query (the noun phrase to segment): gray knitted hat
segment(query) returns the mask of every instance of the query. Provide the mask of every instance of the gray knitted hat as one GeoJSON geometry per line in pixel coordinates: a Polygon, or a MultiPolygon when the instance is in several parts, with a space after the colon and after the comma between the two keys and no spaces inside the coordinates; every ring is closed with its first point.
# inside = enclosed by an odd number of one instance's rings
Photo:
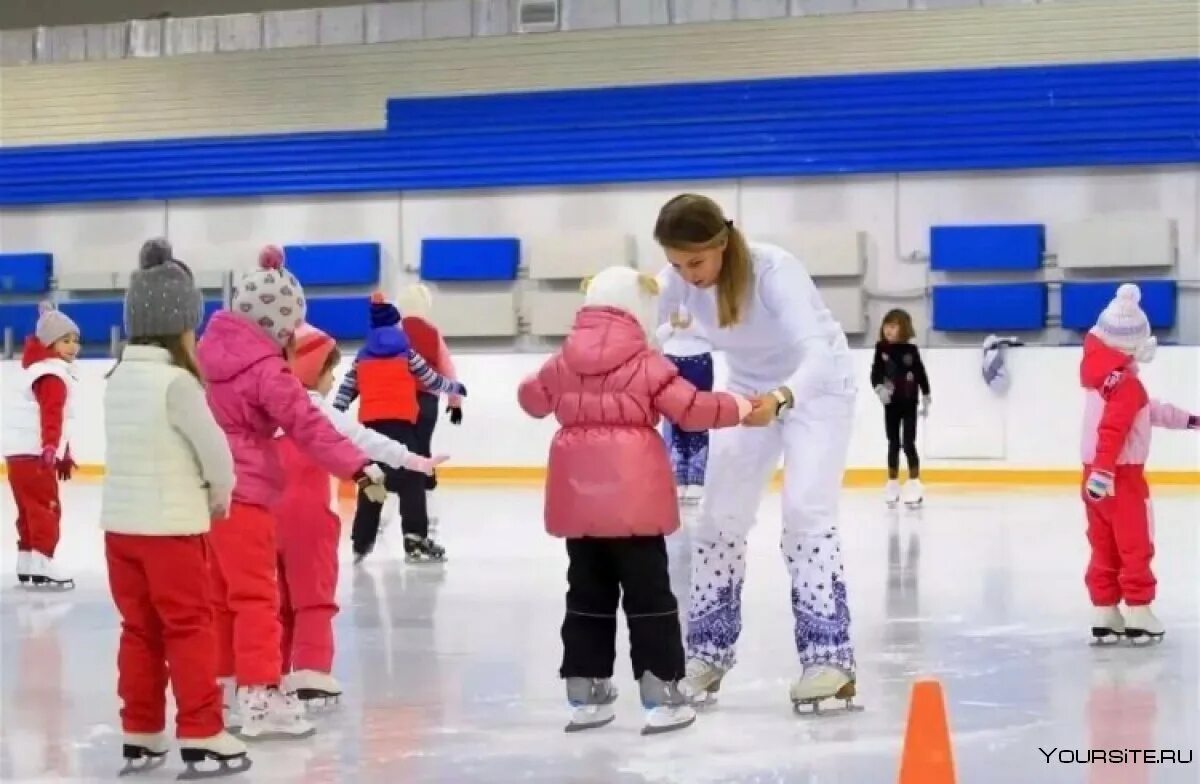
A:
{"type": "Polygon", "coordinates": [[[39,304],[39,317],[35,329],[35,336],[42,345],[48,347],[59,340],[71,334],[80,335],[80,330],[76,323],[65,314],[55,308],[53,304],[47,301],[39,304]]]}
{"type": "Polygon", "coordinates": [[[177,335],[199,328],[203,313],[203,297],[195,285],[192,273],[186,265],[174,258],[170,243],[164,237],[147,240],[140,251],[139,269],[133,273],[125,299],[124,316],[127,338],[177,335]]]}

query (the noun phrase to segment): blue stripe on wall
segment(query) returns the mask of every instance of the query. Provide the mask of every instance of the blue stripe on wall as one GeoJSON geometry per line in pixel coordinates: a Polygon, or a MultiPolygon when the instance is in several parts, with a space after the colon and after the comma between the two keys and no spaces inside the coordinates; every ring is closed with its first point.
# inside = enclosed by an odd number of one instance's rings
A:
{"type": "Polygon", "coordinates": [[[394,100],[388,103],[389,128],[376,131],[0,148],[0,204],[18,205],[137,199],[191,198],[490,187],[540,186],[777,176],[1185,163],[1200,160],[1200,58],[1172,61],[764,80],[394,100]]]}

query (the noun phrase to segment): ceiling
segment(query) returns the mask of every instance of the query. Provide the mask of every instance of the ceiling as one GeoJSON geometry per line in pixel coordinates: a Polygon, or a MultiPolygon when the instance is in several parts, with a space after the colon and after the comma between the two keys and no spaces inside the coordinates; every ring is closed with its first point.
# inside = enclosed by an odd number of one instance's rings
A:
{"type": "Polygon", "coordinates": [[[114,22],[166,15],[181,17],[365,4],[371,0],[0,0],[0,29],[15,29],[36,27],[114,22]]]}

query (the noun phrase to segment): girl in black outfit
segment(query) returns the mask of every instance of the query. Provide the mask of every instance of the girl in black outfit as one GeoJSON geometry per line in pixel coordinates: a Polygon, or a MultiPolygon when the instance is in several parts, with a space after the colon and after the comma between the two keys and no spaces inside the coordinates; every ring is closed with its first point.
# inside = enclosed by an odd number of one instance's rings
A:
{"type": "Polygon", "coordinates": [[[885,488],[885,498],[890,508],[902,499],[907,506],[919,506],[923,500],[923,489],[919,479],[920,467],[916,443],[917,417],[927,415],[931,401],[928,377],[917,347],[910,342],[915,336],[910,315],[902,309],[893,309],[886,314],[882,323],[871,369],[871,384],[885,408],[885,426],[888,443],[888,482],[885,488]],[[898,482],[900,449],[905,453],[909,476],[902,493],[898,482]]]}

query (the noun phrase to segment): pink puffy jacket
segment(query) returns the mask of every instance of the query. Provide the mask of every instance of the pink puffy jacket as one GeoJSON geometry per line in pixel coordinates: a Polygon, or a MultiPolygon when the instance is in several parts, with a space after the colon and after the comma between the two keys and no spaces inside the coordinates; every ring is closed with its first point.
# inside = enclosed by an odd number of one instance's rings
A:
{"type": "Polygon", "coordinates": [[[280,428],[326,471],[340,478],[350,479],[368,464],[368,458],[347,439],[342,436],[310,400],[299,380],[292,374],[278,346],[258,325],[226,311],[213,315],[196,352],[207,386],[207,400],[216,420],[225,433],[235,461],[236,481],[234,501],[270,508],[278,499],[286,480],[274,436],[280,428]]]}
{"type": "Polygon", "coordinates": [[[671,534],[680,527],[674,479],[663,439],[655,428],[662,414],[681,429],[696,431],[736,425],[739,421],[736,401],[730,394],[702,392],[680,377],[676,367],[648,345],[642,327],[632,315],[614,307],[591,306],[581,309],[561,351],[550,358],[536,374],[524,380],[519,387],[519,403],[525,412],[538,419],[554,413],[561,426],[550,447],[545,506],[545,527],[551,535],[567,538],[595,537],[614,538],[671,534]]]}

